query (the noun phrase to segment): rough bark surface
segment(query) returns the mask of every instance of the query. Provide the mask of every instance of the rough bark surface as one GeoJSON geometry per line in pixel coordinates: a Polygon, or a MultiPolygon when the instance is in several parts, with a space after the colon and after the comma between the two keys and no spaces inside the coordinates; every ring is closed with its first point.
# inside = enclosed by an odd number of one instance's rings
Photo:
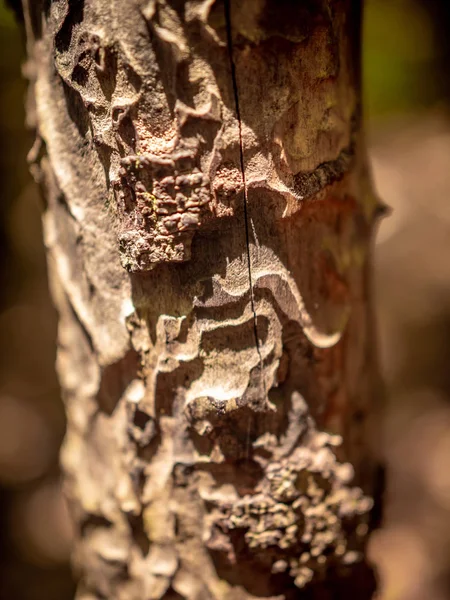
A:
{"type": "Polygon", "coordinates": [[[60,314],[58,368],[67,410],[67,433],[62,453],[67,495],[78,532],[73,560],[81,576],[78,598],[224,600],[259,598],[370,598],[374,580],[365,561],[365,547],[371,523],[376,468],[369,451],[369,419],[374,397],[373,349],[368,292],[369,245],[377,206],[367,180],[361,135],[359,87],[359,0],[39,0],[23,0],[29,52],[30,120],[38,130],[30,161],[47,197],[44,225],[53,294],[60,314]]]}

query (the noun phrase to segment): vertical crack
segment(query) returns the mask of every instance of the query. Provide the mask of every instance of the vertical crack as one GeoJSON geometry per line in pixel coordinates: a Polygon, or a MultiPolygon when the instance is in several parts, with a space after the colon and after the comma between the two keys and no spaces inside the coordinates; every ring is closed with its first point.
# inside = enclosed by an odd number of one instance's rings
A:
{"type": "MultiPolygon", "coordinates": [[[[248,198],[245,171],[243,147],[242,129],[236,72],[236,68],[233,55],[231,20],[230,0],[224,0],[225,17],[227,38],[227,42],[231,73],[236,114],[238,122],[240,166],[242,174],[244,198],[244,212],[245,232],[249,279],[251,308],[253,313],[253,324],[256,349],[259,357],[260,365],[260,374],[262,379],[262,358],[258,336],[257,327],[257,319],[254,296],[251,266],[250,243],[250,237],[248,219],[248,198]]],[[[264,395],[266,395],[265,382],[266,381],[262,380],[264,391],[264,395]]]]}

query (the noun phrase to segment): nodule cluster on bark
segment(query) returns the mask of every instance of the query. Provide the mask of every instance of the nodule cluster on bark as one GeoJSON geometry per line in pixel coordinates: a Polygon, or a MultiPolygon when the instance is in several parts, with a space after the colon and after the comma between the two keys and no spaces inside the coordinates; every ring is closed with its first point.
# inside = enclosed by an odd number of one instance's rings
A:
{"type": "Polygon", "coordinates": [[[58,368],[67,414],[67,432],[62,451],[66,493],[76,529],[74,564],[80,576],[79,600],[210,600],[371,598],[374,579],[364,553],[372,519],[377,468],[369,450],[370,417],[374,404],[375,377],[369,295],[369,252],[377,204],[370,190],[361,131],[359,75],[360,2],[354,0],[23,0],[30,84],[29,118],[38,133],[30,155],[33,172],[43,187],[47,205],[43,219],[52,293],[59,312],[58,368]]]}

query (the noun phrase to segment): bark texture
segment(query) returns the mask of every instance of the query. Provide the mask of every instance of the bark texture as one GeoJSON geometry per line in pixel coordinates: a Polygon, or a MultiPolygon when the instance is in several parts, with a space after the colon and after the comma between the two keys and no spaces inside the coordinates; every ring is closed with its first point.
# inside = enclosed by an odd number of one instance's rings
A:
{"type": "Polygon", "coordinates": [[[60,314],[58,368],[67,410],[67,433],[62,453],[67,495],[78,532],[73,560],[80,573],[79,599],[156,600],[247,600],[253,598],[370,598],[374,580],[364,558],[371,522],[376,469],[368,448],[369,422],[375,388],[368,283],[369,246],[377,204],[368,186],[361,135],[359,84],[359,43],[360,9],[358,0],[23,0],[29,52],[30,116],[38,132],[30,157],[47,199],[44,224],[53,294],[60,314]]]}

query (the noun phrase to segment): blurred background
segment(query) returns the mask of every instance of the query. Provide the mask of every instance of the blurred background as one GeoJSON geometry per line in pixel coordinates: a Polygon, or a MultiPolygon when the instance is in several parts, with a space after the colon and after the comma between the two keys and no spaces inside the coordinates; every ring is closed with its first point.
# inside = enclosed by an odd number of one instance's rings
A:
{"type": "MultiPolygon", "coordinates": [[[[375,288],[381,362],[388,391],[383,450],[389,469],[385,527],[372,538],[371,555],[378,563],[383,584],[378,600],[450,600],[450,161],[450,3],[446,0],[366,0],[364,35],[364,96],[369,147],[376,187],[380,196],[394,211],[380,224],[375,251],[375,288]]],[[[11,14],[0,2],[0,600],[71,600],[75,591],[68,566],[71,531],[59,489],[58,450],[64,434],[64,414],[54,371],[56,316],[49,297],[40,223],[41,201],[27,170],[26,155],[33,141],[25,128],[24,100],[27,88],[20,72],[24,57],[23,40],[11,14]]]]}

